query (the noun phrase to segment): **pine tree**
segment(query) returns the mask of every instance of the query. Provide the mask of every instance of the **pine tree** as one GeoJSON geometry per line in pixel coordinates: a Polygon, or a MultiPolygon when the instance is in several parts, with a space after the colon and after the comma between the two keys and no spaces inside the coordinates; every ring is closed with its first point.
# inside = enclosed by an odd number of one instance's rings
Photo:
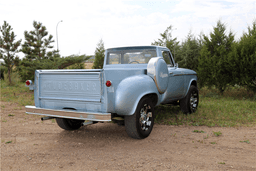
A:
{"type": "Polygon", "coordinates": [[[48,33],[46,27],[42,25],[42,23],[34,21],[34,23],[33,21],[34,30],[29,32],[27,31],[24,32],[25,40],[24,44],[22,45],[22,49],[21,51],[25,54],[25,58],[22,59],[18,68],[19,70],[20,75],[23,81],[27,80],[28,79],[33,80],[34,78],[34,73],[36,69],[63,69],[75,64],[79,64],[78,66],[80,69],[83,65],[81,64],[86,60],[90,58],[85,56],[87,55],[71,55],[67,57],[60,57],[59,52],[51,49],[54,47],[51,44],[54,42],[52,34],[48,36],[48,33]]]}
{"type": "Polygon", "coordinates": [[[229,56],[232,51],[232,46],[234,42],[234,35],[231,31],[227,36],[226,33],[226,28],[225,24],[221,23],[221,21],[218,21],[216,27],[213,27],[213,32],[210,33],[210,37],[209,38],[205,35],[203,36],[204,40],[202,49],[200,53],[199,60],[198,73],[200,81],[201,86],[203,85],[212,86],[216,86],[221,93],[223,93],[226,88],[228,84],[232,82],[232,68],[228,61],[229,61],[229,56]]]}
{"type": "Polygon", "coordinates": [[[151,43],[151,45],[161,46],[165,46],[172,52],[173,56],[175,59],[175,61],[178,57],[179,58],[179,42],[178,43],[177,38],[172,38],[172,36],[173,26],[171,25],[163,32],[165,33],[160,33],[161,39],[160,37],[157,41],[153,41],[155,42],[151,43]]]}
{"type": "Polygon", "coordinates": [[[24,32],[25,40],[24,45],[23,43],[21,51],[25,54],[26,59],[31,60],[35,60],[48,59],[52,57],[53,55],[57,55],[57,51],[48,51],[54,47],[50,45],[55,41],[51,40],[53,39],[53,36],[51,35],[48,36],[48,31],[47,31],[45,26],[42,25],[42,23],[34,21],[33,24],[34,30],[29,32],[27,31],[24,32]]]}
{"type": "Polygon", "coordinates": [[[256,20],[254,20],[251,27],[249,25],[248,30],[248,32],[243,34],[239,42],[235,44],[233,53],[230,57],[230,63],[232,63],[235,70],[233,71],[233,75],[234,83],[237,84],[244,86],[256,92],[256,20]]]}
{"type": "Polygon", "coordinates": [[[103,67],[105,53],[104,44],[103,40],[101,39],[97,45],[95,52],[95,60],[93,65],[93,69],[102,69],[103,67]]]}
{"type": "Polygon", "coordinates": [[[58,51],[52,50],[50,50],[54,47],[50,44],[54,42],[53,40],[53,36],[51,35],[48,36],[48,32],[45,26],[44,26],[39,22],[33,21],[33,24],[34,30],[30,31],[25,31],[24,34],[25,38],[25,42],[22,44],[22,48],[21,50],[25,55],[26,56],[22,59],[18,68],[18,70],[23,82],[24,81],[28,79],[34,79],[34,73],[36,69],[42,69],[45,65],[47,66],[47,63],[51,63],[57,59],[60,58],[58,51]]]}
{"type": "Polygon", "coordinates": [[[9,82],[10,86],[12,84],[11,75],[14,64],[15,66],[19,62],[19,58],[16,56],[15,58],[15,54],[19,51],[18,49],[21,43],[21,40],[15,41],[15,38],[16,36],[12,30],[14,29],[5,21],[4,22],[4,23],[0,29],[2,36],[0,36],[0,59],[4,59],[4,64],[1,64],[6,67],[8,71],[9,82]]]}
{"type": "Polygon", "coordinates": [[[180,53],[181,57],[180,59],[176,59],[176,62],[179,63],[179,66],[182,67],[190,69],[197,71],[198,65],[198,56],[199,58],[201,48],[199,40],[190,32],[192,31],[190,31],[187,36],[185,41],[181,43],[180,53]]]}

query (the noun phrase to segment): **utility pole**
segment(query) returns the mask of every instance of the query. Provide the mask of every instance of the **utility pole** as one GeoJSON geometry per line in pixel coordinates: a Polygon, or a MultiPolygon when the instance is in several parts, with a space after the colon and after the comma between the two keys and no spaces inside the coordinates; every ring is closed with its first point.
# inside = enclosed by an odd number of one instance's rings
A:
{"type": "Polygon", "coordinates": [[[59,51],[58,42],[58,32],[57,31],[58,25],[60,22],[64,22],[62,20],[58,22],[56,27],[56,31],[57,43],[57,51],[59,51]]]}

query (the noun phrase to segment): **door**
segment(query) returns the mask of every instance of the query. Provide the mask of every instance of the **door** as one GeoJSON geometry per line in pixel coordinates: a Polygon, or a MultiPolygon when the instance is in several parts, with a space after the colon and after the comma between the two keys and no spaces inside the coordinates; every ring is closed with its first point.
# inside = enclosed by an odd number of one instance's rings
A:
{"type": "Polygon", "coordinates": [[[166,50],[162,50],[162,55],[164,59],[167,64],[169,73],[169,78],[168,87],[166,93],[164,102],[167,102],[182,98],[185,92],[184,81],[185,83],[185,78],[183,73],[179,68],[175,67],[174,62],[174,61],[171,56],[170,52],[166,50]]]}

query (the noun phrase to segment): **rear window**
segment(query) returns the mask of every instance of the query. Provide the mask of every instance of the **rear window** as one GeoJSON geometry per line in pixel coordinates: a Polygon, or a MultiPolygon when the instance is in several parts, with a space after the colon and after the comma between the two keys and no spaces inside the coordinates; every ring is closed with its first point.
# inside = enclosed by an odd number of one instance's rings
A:
{"type": "Polygon", "coordinates": [[[107,64],[111,64],[109,65],[116,64],[147,64],[152,57],[156,57],[156,51],[154,50],[138,50],[136,51],[127,51],[113,52],[109,52],[108,55],[107,60],[107,64]]]}

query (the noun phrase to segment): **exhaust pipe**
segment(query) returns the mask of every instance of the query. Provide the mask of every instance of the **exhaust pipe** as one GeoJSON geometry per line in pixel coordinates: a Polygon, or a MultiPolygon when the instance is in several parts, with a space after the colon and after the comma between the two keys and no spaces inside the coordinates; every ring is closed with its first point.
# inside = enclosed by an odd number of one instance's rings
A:
{"type": "Polygon", "coordinates": [[[50,116],[46,117],[42,117],[41,119],[42,121],[52,119],[54,119],[54,117],[48,117],[50,116]]]}

